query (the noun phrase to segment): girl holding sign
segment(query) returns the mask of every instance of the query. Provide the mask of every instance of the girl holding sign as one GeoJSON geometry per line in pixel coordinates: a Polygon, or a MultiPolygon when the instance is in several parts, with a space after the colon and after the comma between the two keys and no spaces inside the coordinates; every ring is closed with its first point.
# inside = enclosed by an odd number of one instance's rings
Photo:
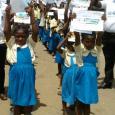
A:
{"type": "Polygon", "coordinates": [[[8,97],[10,98],[12,103],[14,106],[14,115],[20,115],[21,110],[25,111],[24,112],[24,114],[30,114],[32,109],[32,106],[36,105],[36,101],[35,86],[35,71],[34,67],[33,62],[35,59],[35,55],[33,51],[33,45],[34,47],[37,41],[37,29],[35,23],[33,7],[28,7],[26,10],[30,16],[32,28],[32,38],[30,39],[28,39],[29,35],[29,24],[19,23],[15,23],[14,21],[13,28],[11,28],[10,17],[10,12],[11,8],[9,5],[6,9],[6,14],[4,31],[7,42],[8,47],[7,54],[7,61],[8,61],[10,65],[9,76],[8,97]],[[13,33],[14,38],[10,37],[12,36],[13,33]]]}
{"type": "MultiPolygon", "coordinates": [[[[98,64],[99,59],[98,61],[99,54],[101,50],[101,38],[99,34],[98,34],[96,39],[96,34],[92,32],[91,34],[83,33],[81,34],[82,40],[82,45],[77,44],[76,51],[77,52],[81,53],[79,55],[80,57],[78,61],[79,62],[79,66],[80,68],[78,73],[77,76],[74,81],[75,81],[74,86],[75,84],[75,97],[77,101],[76,106],[77,106],[77,110],[76,115],[90,115],[90,104],[94,104],[98,102],[98,94],[97,79],[98,75],[99,77],[98,64]]],[[[77,57],[76,59],[78,59],[77,57]]]]}

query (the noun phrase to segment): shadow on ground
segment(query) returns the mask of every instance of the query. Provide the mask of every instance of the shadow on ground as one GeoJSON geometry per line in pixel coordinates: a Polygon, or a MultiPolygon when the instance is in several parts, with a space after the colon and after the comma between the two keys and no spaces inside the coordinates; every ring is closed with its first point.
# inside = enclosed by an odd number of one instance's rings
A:
{"type": "Polygon", "coordinates": [[[43,103],[41,103],[39,99],[37,99],[37,103],[35,107],[34,105],[33,111],[35,111],[39,109],[41,107],[47,107],[47,105],[43,103]]]}

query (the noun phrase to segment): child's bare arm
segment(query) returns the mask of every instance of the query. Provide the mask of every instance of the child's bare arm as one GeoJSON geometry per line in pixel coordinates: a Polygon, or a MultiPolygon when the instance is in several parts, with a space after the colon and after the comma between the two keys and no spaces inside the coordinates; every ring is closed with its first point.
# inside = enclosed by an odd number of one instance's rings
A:
{"type": "Polygon", "coordinates": [[[32,28],[32,37],[33,41],[37,42],[37,39],[38,29],[35,23],[34,11],[32,6],[30,6],[25,9],[26,11],[26,13],[27,11],[30,16],[32,28]]]}
{"type": "Polygon", "coordinates": [[[5,11],[6,11],[5,19],[4,28],[4,34],[7,42],[10,40],[11,36],[11,21],[10,23],[11,15],[11,6],[9,5],[7,6],[5,11]]]}
{"type": "Polygon", "coordinates": [[[102,40],[103,32],[97,32],[96,43],[97,46],[101,46],[102,42],[102,40]]]}
{"type": "Polygon", "coordinates": [[[59,43],[59,45],[57,47],[57,52],[58,50],[61,54],[62,52],[62,51],[61,47],[67,43],[68,37],[70,33],[68,33],[63,41],[59,43]]]}
{"type": "Polygon", "coordinates": [[[75,46],[81,45],[80,44],[80,37],[79,32],[74,32],[75,34],[76,39],[75,42],[75,46]]]}
{"type": "Polygon", "coordinates": [[[69,5],[71,1],[72,0],[68,0],[65,8],[64,17],[64,22],[66,23],[68,19],[68,11],[69,5]]]}

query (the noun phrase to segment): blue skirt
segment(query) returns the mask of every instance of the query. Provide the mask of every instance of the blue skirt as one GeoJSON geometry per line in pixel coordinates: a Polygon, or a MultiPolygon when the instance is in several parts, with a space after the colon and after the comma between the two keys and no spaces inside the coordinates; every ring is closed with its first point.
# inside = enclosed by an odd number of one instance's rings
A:
{"type": "Polygon", "coordinates": [[[78,100],[82,102],[82,103],[89,104],[93,104],[98,102],[98,93],[97,82],[97,78],[99,75],[98,69],[94,66],[91,64],[86,63],[85,65],[84,63],[84,66],[80,68],[79,73],[78,71],[77,77],[76,75],[74,82],[75,80],[75,94],[76,100],[78,100]]]}
{"type": "Polygon", "coordinates": [[[56,53],[55,57],[56,55],[55,62],[59,64],[63,64],[64,59],[62,57],[59,52],[56,52],[56,53]]]}
{"type": "Polygon", "coordinates": [[[44,43],[48,43],[49,42],[49,38],[50,30],[48,30],[44,29],[44,33],[43,36],[42,41],[43,45],[44,43]]]}
{"type": "Polygon", "coordinates": [[[10,67],[9,76],[9,83],[8,92],[8,96],[11,100],[14,105],[24,106],[28,106],[35,105],[36,103],[35,85],[35,70],[33,65],[31,64],[15,64],[10,67]]]}
{"type": "Polygon", "coordinates": [[[39,36],[42,41],[44,34],[44,27],[39,27],[39,36]]]}
{"type": "Polygon", "coordinates": [[[75,93],[74,88],[74,80],[75,78],[73,77],[76,77],[78,72],[78,66],[76,65],[74,65],[72,66],[66,70],[66,71],[63,77],[62,84],[62,101],[63,101],[69,104],[69,105],[73,105],[75,102],[74,91],[75,93]]]}

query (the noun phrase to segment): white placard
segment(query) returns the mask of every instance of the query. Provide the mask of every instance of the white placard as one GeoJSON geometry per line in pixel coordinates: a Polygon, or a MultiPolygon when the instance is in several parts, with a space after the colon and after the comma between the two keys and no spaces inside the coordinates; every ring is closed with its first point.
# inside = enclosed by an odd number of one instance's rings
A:
{"type": "Polygon", "coordinates": [[[104,22],[101,18],[104,13],[103,12],[95,11],[78,11],[77,14],[77,18],[72,20],[72,22],[71,20],[70,30],[75,31],[79,31],[77,32],[84,31],[103,31],[104,27],[103,29],[104,22]]]}
{"type": "Polygon", "coordinates": [[[106,10],[106,15],[107,19],[111,18],[109,19],[114,19],[115,21],[115,3],[112,4],[108,3],[106,10]]]}
{"type": "Polygon", "coordinates": [[[48,12],[47,16],[48,15],[49,16],[53,16],[54,14],[54,12],[48,12]]]}
{"type": "Polygon", "coordinates": [[[5,4],[7,0],[0,0],[0,3],[4,3],[5,4]]]}
{"type": "Polygon", "coordinates": [[[30,16],[25,12],[20,12],[16,13],[16,15],[14,17],[14,22],[19,23],[31,24],[30,23],[30,16]]]}
{"type": "Polygon", "coordinates": [[[5,0],[1,0],[0,3],[0,25],[3,24],[3,17],[5,13],[5,10],[7,6],[7,4],[4,4],[7,2],[5,0]]]}
{"type": "Polygon", "coordinates": [[[10,0],[10,4],[12,8],[12,11],[15,12],[24,12],[25,11],[25,7],[29,6],[28,5],[29,2],[30,4],[31,0],[10,0]]]}
{"type": "Polygon", "coordinates": [[[72,0],[70,5],[74,6],[72,7],[76,7],[76,8],[81,10],[82,8],[83,10],[88,8],[90,4],[90,0],[72,0]]]}
{"type": "Polygon", "coordinates": [[[58,19],[64,19],[64,15],[65,9],[58,9],[58,19]]]}
{"type": "Polygon", "coordinates": [[[84,2],[77,2],[76,6],[74,8],[73,6],[72,12],[76,13],[78,11],[82,11],[80,10],[84,11],[82,10],[88,10],[88,8],[90,4],[90,2],[88,1],[84,2]]]}
{"type": "Polygon", "coordinates": [[[0,26],[2,23],[2,13],[0,9],[0,26]]]}

